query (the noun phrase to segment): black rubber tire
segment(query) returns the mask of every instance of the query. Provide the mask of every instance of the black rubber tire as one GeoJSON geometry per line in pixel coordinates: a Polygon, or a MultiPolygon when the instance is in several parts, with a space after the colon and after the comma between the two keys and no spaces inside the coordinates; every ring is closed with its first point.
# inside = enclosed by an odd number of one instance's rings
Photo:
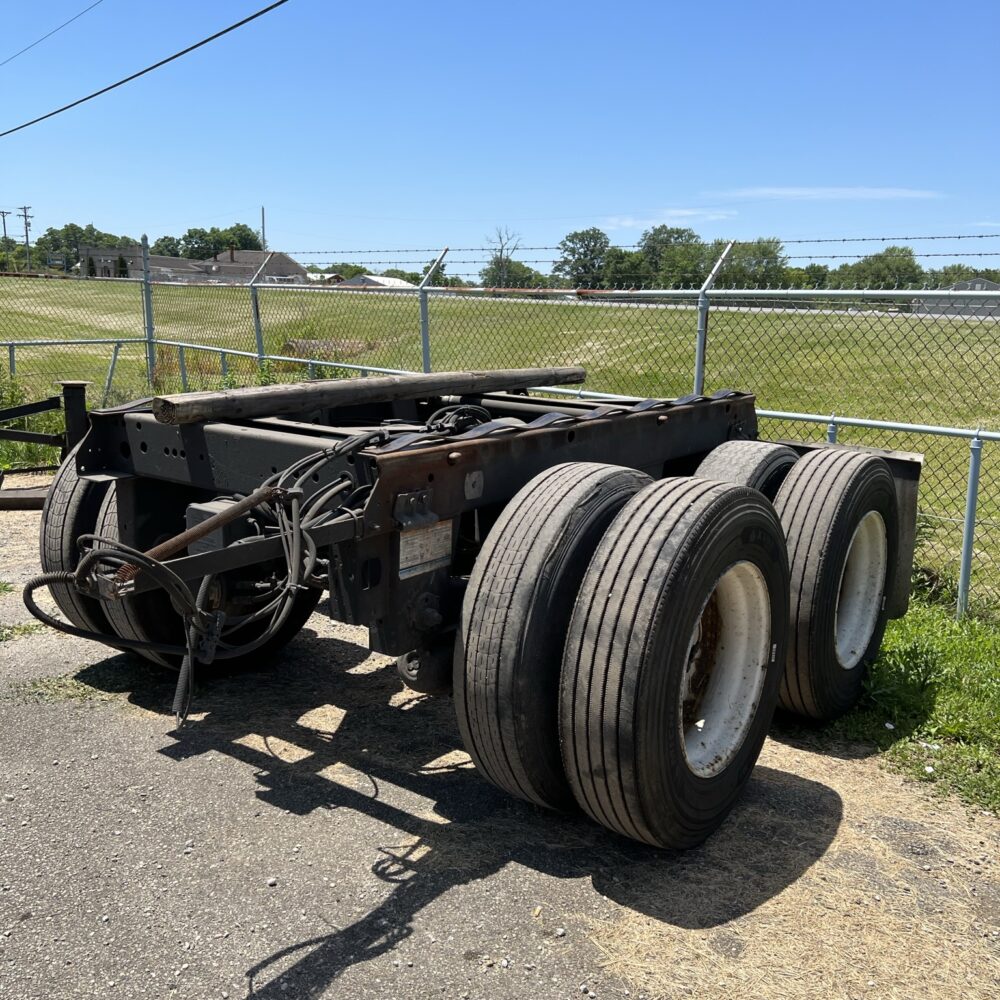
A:
{"type": "MultiPolygon", "coordinates": [[[[78,537],[95,532],[100,509],[108,490],[109,482],[95,483],[80,478],[76,469],[77,446],[69,453],[57,472],[43,505],[40,530],[40,564],[44,572],[73,571],[79,562],[78,537]]],[[[99,601],[81,594],[66,584],[52,584],[49,589],[59,609],[70,623],[80,628],[103,633],[109,631],[108,622],[99,601]]]]}
{"type": "Polygon", "coordinates": [[[695,472],[696,477],[746,486],[757,490],[773,501],[780,486],[800,456],[790,447],[757,440],[733,440],[725,442],[714,449],[703,459],[695,472]]]}
{"type": "MultiPolygon", "coordinates": [[[[184,645],[183,623],[166,594],[161,590],[153,590],[116,601],[101,601],[111,631],[120,637],[140,641],[184,645]]],[[[260,647],[243,656],[216,660],[209,668],[216,673],[260,668],[273,664],[277,654],[303,627],[317,605],[322,593],[319,589],[308,589],[300,592],[288,617],[275,635],[260,647]]],[[[119,536],[116,496],[113,489],[107,493],[99,515],[97,534],[115,541],[119,536]]],[[[182,657],[153,650],[134,650],[138,654],[155,663],[173,670],[179,670],[182,657]]],[[[192,581],[192,592],[197,590],[197,581],[192,581]]]]}
{"type": "Polygon", "coordinates": [[[897,500],[891,471],[883,458],[832,448],[813,451],[796,464],[775,498],[775,508],[786,532],[791,576],[790,635],[787,661],[780,691],[780,704],[784,709],[813,720],[828,720],[840,716],[854,706],[860,696],[868,666],[877,657],[887,621],[887,595],[892,593],[897,569],[898,531],[897,500]],[[837,610],[848,551],[859,522],[870,511],[877,511],[883,518],[886,536],[886,567],[882,589],[876,600],[879,610],[870,639],[857,664],[849,670],[841,666],[836,649],[837,610]]]}
{"type": "MultiPolygon", "coordinates": [[[[567,635],[561,681],[559,726],[566,774],[578,803],[597,823],[633,839],[663,848],[689,848],[703,841],[723,821],[750,776],[772,719],[784,660],[788,609],[788,569],[783,533],[770,503],[754,490],[693,478],[666,478],[646,488],[627,504],[604,535],[584,576],[567,635]],[[716,774],[699,775],[689,763],[683,734],[684,686],[694,647],[691,640],[721,576],[744,560],[755,566],[769,613],[768,634],[757,637],[764,663],[749,665],[742,675],[761,684],[741,724],[742,740],[729,749],[716,774]]],[[[711,677],[703,690],[712,691],[711,677]]]]}
{"type": "Polygon", "coordinates": [[[535,477],[511,499],[489,534],[476,561],[464,599],[455,657],[454,687],[456,714],[465,746],[483,777],[515,796],[552,809],[573,808],[573,799],[562,766],[557,725],[559,677],[565,634],[581,577],[604,531],[627,501],[652,480],[647,475],[631,469],[591,463],[572,463],[555,466],[535,477]]]}

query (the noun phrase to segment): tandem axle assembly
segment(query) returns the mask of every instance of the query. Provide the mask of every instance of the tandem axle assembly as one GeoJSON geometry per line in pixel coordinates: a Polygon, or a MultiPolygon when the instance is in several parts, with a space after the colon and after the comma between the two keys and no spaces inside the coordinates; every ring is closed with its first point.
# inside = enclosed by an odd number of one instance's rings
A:
{"type": "Polygon", "coordinates": [[[598,822],[636,840],[669,848],[696,845],[721,823],[750,775],[776,705],[809,718],[831,718],[852,707],[888,620],[906,612],[921,458],[903,453],[759,441],[753,396],[733,391],[679,399],[635,399],[607,404],[547,396],[531,387],[581,382],[582,368],[375,377],[162,397],[91,413],[91,430],[60,468],[42,512],[42,574],[27,586],[24,599],[35,616],[54,627],[136,653],[179,673],[173,709],[182,720],[190,703],[194,673],[215,661],[257,667],[276,657],[322,602],[332,618],[368,627],[371,649],[394,656],[403,682],[423,693],[452,694],[466,749],[484,777],[515,795],[549,808],[581,808],[598,822]],[[48,585],[65,621],[41,611],[33,594],[48,585]]]}

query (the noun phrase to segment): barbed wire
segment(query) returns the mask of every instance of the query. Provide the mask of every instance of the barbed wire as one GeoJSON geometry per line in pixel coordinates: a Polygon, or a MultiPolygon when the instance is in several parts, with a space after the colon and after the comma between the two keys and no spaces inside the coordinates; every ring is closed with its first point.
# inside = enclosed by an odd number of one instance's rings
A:
{"type": "MultiPolygon", "coordinates": [[[[1000,238],[1000,232],[995,233],[939,235],[821,238],[782,239],[777,237],[762,237],[763,241],[773,239],[784,245],[905,241],[909,242],[943,240],[993,239],[1000,238]]],[[[408,254],[441,253],[442,247],[410,249],[397,248],[385,249],[301,250],[284,251],[289,255],[308,256],[327,254],[333,256],[404,253],[408,254]]],[[[495,247],[449,247],[451,253],[486,252],[494,254],[500,251],[495,247]]],[[[519,246],[510,252],[563,251],[562,246],[519,246]]],[[[610,244],[608,249],[634,250],[643,247],[642,243],[627,244],[610,244]]],[[[717,243],[731,242],[725,239],[702,241],[693,245],[710,246],[717,243]]],[[[760,240],[734,240],[736,246],[754,245],[760,240]]]]}
{"type": "MultiPolygon", "coordinates": [[[[834,259],[859,260],[865,259],[865,255],[852,254],[850,255],[789,255],[784,258],[788,260],[830,260],[834,259]]],[[[915,258],[954,258],[959,255],[952,253],[915,253],[911,255],[915,258]]],[[[962,252],[960,256],[965,257],[993,257],[1000,256],[1000,252],[962,252]]]]}

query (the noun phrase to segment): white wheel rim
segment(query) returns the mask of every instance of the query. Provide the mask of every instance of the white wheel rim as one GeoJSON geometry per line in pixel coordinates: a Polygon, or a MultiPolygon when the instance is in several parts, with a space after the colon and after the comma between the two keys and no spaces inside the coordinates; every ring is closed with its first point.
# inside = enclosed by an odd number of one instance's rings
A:
{"type": "Polygon", "coordinates": [[[719,578],[705,603],[692,634],[687,663],[682,678],[678,714],[681,742],[687,767],[698,777],[707,778],[722,772],[730,763],[744,742],[756,713],[771,656],[771,621],[768,589],[762,573],[754,563],[743,561],[731,565],[719,578]]]}
{"type": "Polygon", "coordinates": [[[884,520],[879,512],[872,510],[863,517],[854,531],[841,574],[835,617],[835,642],[837,659],[844,670],[854,669],[860,662],[871,641],[882,606],[887,562],[887,534],[884,520]]]}

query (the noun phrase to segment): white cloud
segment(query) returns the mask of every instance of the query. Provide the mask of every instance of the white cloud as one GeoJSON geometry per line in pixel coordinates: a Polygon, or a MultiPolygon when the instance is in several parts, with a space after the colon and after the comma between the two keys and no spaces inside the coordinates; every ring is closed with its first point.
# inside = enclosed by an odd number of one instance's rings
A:
{"type": "Polygon", "coordinates": [[[701,209],[689,208],[668,209],[645,216],[621,215],[606,217],[602,222],[602,228],[611,230],[624,229],[643,229],[665,224],[701,221],[702,222],[727,220],[737,215],[737,211],[712,208],[701,209]]]}
{"type": "Polygon", "coordinates": [[[927,190],[896,187],[877,187],[855,186],[834,187],[816,186],[763,186],[736,189],[718,193],[713,196],[737,199],[816,201],[859,201],[915,199],[932,199],[941,197],[940,193],[927,190]]]}

